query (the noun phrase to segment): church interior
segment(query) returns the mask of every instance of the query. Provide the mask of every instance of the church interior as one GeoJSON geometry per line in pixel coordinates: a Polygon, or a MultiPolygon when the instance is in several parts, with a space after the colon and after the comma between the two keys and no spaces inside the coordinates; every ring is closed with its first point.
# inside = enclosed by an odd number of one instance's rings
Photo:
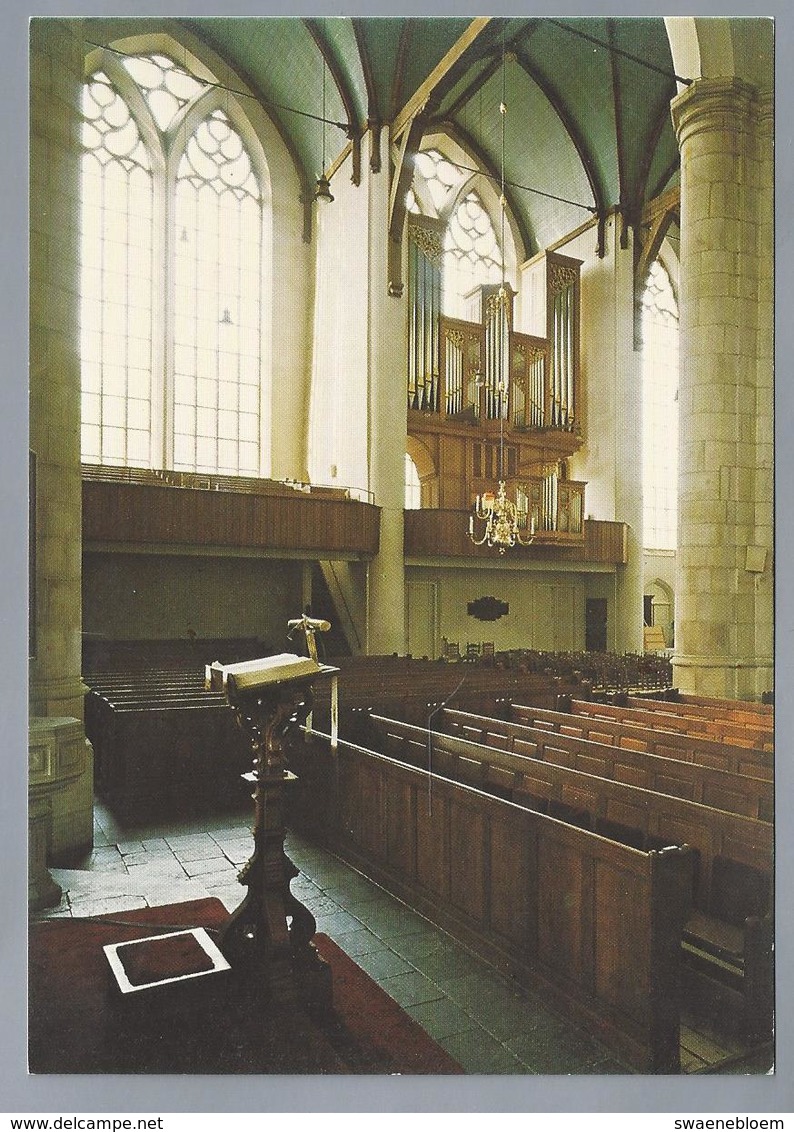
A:
{"type": "Polygon", "coordinates": [[[774,384],[773,22],[764,18],[458,18],[34,18],[30,24],[29,785],[30,1069],[39,1073],[675,1075],[768,1074],[774,1063],[774,384]],[[85,1019],[64,1039],[65,1017],[85,1019]]]}

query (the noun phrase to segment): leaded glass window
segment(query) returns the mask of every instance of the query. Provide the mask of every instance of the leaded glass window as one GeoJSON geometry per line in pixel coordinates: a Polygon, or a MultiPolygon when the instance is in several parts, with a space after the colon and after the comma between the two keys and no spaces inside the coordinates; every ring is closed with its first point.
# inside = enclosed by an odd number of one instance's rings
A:
{"type": "Polygon", "coordinates": [[[262,206],[259,177],[241,129],[218,103],[218,91],[161,53],[125,59],[105,51],[102,67],[85,84],[83,98],[82,231],[81,236],[81,345],[83,388],[82,449],[85,462],[247,475],[262,474],[262,206]]]}
{"type": "Polygon", "coordinates": [[[490,216],[481,198],[474,189],[466,187],[471,178],[471,171],[460,167],[434,148],[416,154],[414,181],[406,202],[409,211],[447,219],[443,245],[442,288],[442,311],[445,316],[467,318],[466,297],[479,285],[499,283],[502,277],[502,251],[490,216]]]}

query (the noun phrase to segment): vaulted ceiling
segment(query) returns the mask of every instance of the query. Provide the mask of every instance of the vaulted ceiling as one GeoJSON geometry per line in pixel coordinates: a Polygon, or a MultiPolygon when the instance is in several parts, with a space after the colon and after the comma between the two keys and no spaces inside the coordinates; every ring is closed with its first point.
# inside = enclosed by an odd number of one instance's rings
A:
{"type": "Polygon", "coordinates": [[[502,155],[500,102],[505,101],[504,167],[507,202],[526,256],[551,244],[592,217],[619,206],[626,223],[637,223],[646,203],[677,183],[678,151],[668,109],[677,87],[663,19],[365,18],[202,18],[183,21],[191,32],[216,51],[264,103],[292,153],[309,194],[321,169],[325,142],[325,167],[334,171],[336,158],[349,146],[355,146],[355,160],[387,160],[385,129],[379,154],[357,146],[367,125],[392,126],[392,141],[409,131],[408,157],[429,134],[446,131],[467,151],[473,161],[500,180],[502,155]]]}

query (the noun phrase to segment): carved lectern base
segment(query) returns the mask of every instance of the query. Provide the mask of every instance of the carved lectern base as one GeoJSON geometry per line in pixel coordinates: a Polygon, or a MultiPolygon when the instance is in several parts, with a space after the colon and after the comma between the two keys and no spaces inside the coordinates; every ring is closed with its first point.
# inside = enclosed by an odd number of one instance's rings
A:
{"type": "Polygon", "coordinates": [[[227,685],[227,695],[238,725],[250,740],[254,757],[254,771],[242,776],[254,786],[253,797],[255,808],[254,853],[237,878],[248,892],[220,934],[219,947],[235,972],[243,975],[253,994],[279,1004],[299,1004],[316,1009],[330,1009],[332,992],[330,967],[319,957],[311,941],[317,925],[310,911],[290,892],[290,882],[299,872],[284,852],[284,787],[289,773],[285,771],[282,745],[283,735],[310,703],[312,677],[304,676],[273,683],[249,692],[227,685]]]}

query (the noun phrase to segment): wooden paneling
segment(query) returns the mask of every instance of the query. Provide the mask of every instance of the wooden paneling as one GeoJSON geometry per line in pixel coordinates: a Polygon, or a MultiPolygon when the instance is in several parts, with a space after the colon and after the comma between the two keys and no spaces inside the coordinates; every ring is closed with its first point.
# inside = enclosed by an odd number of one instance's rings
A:
{"type": "Polygon", "coordinates": [[[595,732],[585,729],[578,735],[562,731],[560,722],[550,725],[548,719],[565,720],[565,714],[513,706],[517,722],[477,717],[462,710],[446,708],[434,717],[434,728],[503,751],[511,751],[590,774],[770,822],[773,812],[773,790],[771,781],[741,774],[735,770],[701,765],[697,760],[698,739],[690,745],[689,753],[696,757],[688,759],[664,757],[657,753],[626,750],[616,744],[597,740],[595,732]]]}
{"type": "MultiPolygon", "coordinates": [[[[688,848],[645,853],[442,778],[434,778],[432,812],[423,802],[428,780],[424,771],[340,740],[334,764],[335,791],[319,784],[327,809],[334,796],[341,800],[341,814],[333,823],[332,845],[338,852],[414,907],[528,984],[535,985],[639,1069],[651,1072],[679,1072],[676,959],[688,906],[692,856],[688,848]],[[406,787],[415,791],[417,805],[405,808],[407,822],[401,835],[410,849],[394,857],[372,832],[392,797],[406,797],[406,787]],[[401,864],[415,852],[419,869],[416,877],[401,864]],[[597,910],[607,930],[598,938],[597,910]],[[672,958],[669,963],[658,963],[659,948],[672,958]]],[[[303,765],[296,769],[309,790],[312,775],[334,758],[324,739],[314,736],[311,744],[295,744],[303,765]]]]}
{"type": "Polygon", "coordinates": [[[287,495],[260,494],[84,480],[83,485],[83,542],[252,548],[286,551],[315,551],[319,554],[341,552],[371,555],[377,553],[379,541],[379,508],[357,501],[294,491],[287,495]]]}
{"type": "MultiPolygon", "coordinates": [[[[405,511],[405,554],[409,557],[472,557],[485,559],[494,557],[494,550],[473,545],[468,534],[468,510],[422,509],[405,511]]],[[[522,559],[534,558],[552,564],[556,561],[594,563],[613,565],[625,564],[627,560],[626,529],[625,524],[585,520],[584,525],[585,538],[584,545],[568,545],[568,538],[549,531],[539,533],[530,547],[515,546],[508,552],[510,556],[522,559]]]]}
{"type": "Polygon", "coordinates": [[[626,751],[645,752],[667,759],[687,762],[761,780],[769,784],[773,776],[773,756],[771,752],[735,745],[705,736],[663,731],[645,723],[629,722],[621,718],[621,708],[617,715],[604,718],[604,713],[615,709],[610,705],[571,700],[571,706],[577,709],[581,702],[583,711],[570,714],[518,703],[514,696],[509,712],[511,720],[529,727],[557,732],[620,748],[626,751]]]}

